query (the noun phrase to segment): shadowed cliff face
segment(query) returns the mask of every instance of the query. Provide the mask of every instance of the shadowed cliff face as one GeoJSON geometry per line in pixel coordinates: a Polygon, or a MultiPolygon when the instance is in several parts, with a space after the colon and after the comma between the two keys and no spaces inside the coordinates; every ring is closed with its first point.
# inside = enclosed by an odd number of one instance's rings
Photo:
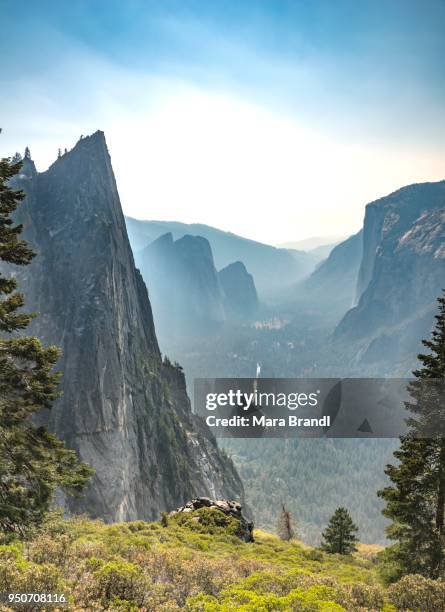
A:
{"type": "Polygon", "coordinates": [[[362,343],[360,358],[364,363],[371,363],[386,359],[395,363],[410,352],[413,361],[420,347],[420,339],[429,335],[437,305],[436,300],[445,286],[445,180],[437,183],[416,184],[404,188],[367,206],[363,234],[363,254],[357,289],[359,300],[357,306],[349,311],[338,326],[335,335],[336,339],[362,343]]]}
{"type": "Polygon", "coordinates": [[[296,310],[305,313],[310,312],[325,324],[331,325],[336,324],[353,305],[362,253],[362,245],[363,235],[361,231],[348,238],[334,247],[326,259],[320,263],[313,273],[296,287],[296,297],[293,297],[291,302],[296,310]]]}
{"type": "Polygon", "coordinates": [[[207,333],[217,328],[226,319],[223,303],[223,296],[214,264],[212,251],[208,242],[204,237],[185,235],[181,239],[174,241],[171,233],[167,233],[156,240],[135,256],[150,292],[150,299],[153,305],[156,327],[161,338],[170,339],[180,336],[186,338],[207,333]]]}
{"type": "Polygon", "coordinates": [[[226,311],[231,317],[242,319],[248,319],[254,316],[258,310],[259,304],[253,276],[249,274],[242,262],[238,261],[227,266],[218,272],[218,277],[224,293],[224,300],[226,311]]]}
{"type": "Polygon", "coordinates": [[[72,512],[84,511],[109,521],[156,518],[161,510],[176,507],[194,495],[239,498],[243,495],[241,482],[231,464],[221,457],[212,436],[200,420],[191,413],[182,370],[161,361],[147,290],[133,260],[112,168],[103,133],[97,132],[78,142],[74,149],[60,158],[45,173],[37,174],[31,160],[25,160],[21,176],[13,186],[26,190],[27,198],[20,207],[19,220],[25,225],[25,236],[38,255],[29,267],[16,271],[20,289],[25,293],[27,309],[41,313],[29,330],[47,343],[54,343],[62,348],[63,395],[49,415],[49,425],[97,471],[85,499],[64,501],[72,512]]]}

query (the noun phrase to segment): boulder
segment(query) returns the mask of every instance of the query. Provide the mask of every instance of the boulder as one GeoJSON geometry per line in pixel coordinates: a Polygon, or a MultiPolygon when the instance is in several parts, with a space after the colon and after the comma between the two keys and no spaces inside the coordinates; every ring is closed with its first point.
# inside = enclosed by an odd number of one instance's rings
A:
{"type": "Polygon", "coordinates": [[[239,521],[239,530],[238,534],[241,539],[246,542],[254,542],[253,529],[254,525],[253,522],[247,520],[242,513],[242,506],[238,501],[224,500],[213,500],[207,497],[198,497],[188,502],[183,506],[178,508],[170,513],[170,516],[180,513],[188,513],[199,510],[203,508],[207,508],[214,509],[228,515],[230,515],[239,521]]]}

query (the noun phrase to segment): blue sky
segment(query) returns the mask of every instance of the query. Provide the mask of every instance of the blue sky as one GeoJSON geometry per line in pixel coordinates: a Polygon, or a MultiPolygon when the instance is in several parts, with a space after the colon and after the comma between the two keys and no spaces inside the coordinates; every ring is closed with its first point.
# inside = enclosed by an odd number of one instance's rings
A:
{"type": "Polygon", "coordinates": [[[139,1],[134,0],[12,1],[0,0],[2,70],[0,76],[0,126],[0,154],[6,155],[29,144],[39,169],[44,169],[54,160],[58,146],[71,148],[79,136],[102,128],[106,132],[124,210],[136,217],[203,222],[272,243],[324,234],[347,234],[360,227],[365,203],[407,183],[444,178],[445,144],[445,36],[445,2],[441,0],[311,0],[139,1]]]}

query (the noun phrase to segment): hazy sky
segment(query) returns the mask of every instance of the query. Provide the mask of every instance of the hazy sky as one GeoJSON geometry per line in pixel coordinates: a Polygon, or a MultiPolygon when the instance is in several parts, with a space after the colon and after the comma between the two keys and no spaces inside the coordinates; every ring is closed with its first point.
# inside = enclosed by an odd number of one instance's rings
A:
{"type": "Polygon", "coordinates": [[[407,183],[445,179],[445,0],[75,0],[69,1],[0,0],[0,127],[0,155],[8,155],[29,145],[39,170],[44,170],[55,159],[58,147],[72,148],[79,136],[100,129],[105,131],[125,213],[139,218],[201,222],[274,244],[316,235],[344,235],[360,228],[365,204],[407,183]]]}

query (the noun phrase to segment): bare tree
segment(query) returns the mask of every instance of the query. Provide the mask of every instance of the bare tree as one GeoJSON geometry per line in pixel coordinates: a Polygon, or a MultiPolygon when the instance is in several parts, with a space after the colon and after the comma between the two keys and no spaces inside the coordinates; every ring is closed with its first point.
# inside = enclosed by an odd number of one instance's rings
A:
{"type": "Polygon", "coordinates": [[[290,512],[283,503],[281,512],[278,520],[277,527],[277,533],[280,538],[285,541],[289,541],[295,537],[295,533],[292,524],[292,516],[290,512]]]}

